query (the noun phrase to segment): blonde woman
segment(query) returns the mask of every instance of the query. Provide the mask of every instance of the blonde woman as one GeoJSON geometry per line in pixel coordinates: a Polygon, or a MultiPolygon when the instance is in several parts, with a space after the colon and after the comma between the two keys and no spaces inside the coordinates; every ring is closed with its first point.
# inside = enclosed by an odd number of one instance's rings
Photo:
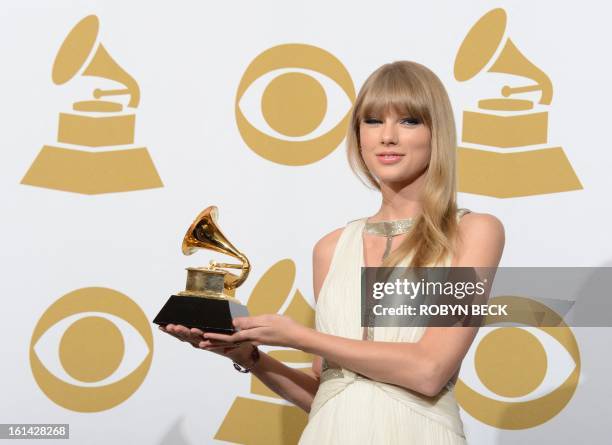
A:
{"type": "Polygon", "coordinates": [[[494,216],[457,209],[455,164],[456,132],[451,105],[442,83],[428,68],[413,62],[402,61],[384,65],[371,74],[363,86],[354,105],[347,141],[349,164],[363,180],[381,192],[381,206],[376,214],[353,222],[324,236],[314,247],[313,265],[316,306],[316,330],[302,326],[283,315],[268,315],[235,319],[239,331],[231,337],[173,325],[166,326],[165,331],[197,347],[225,355],[233,360],[238,370],[251,372],[275,392],[309,413],[309,422],[300,440],[300,444],[462,444],[465,439],[453,388],[461,363],[478,329],[471,327],[361,327],[360,308],[360,270],[362,266],[442,266],[497,267],[504,247],[504,227],[494,216]],[[274,345],[299,349],[314,354],[314,377],[288,367],[258,350],[257,345],[274,345]],[[239,348],[228,347],[231,342],[240,342],[239,348]]]}

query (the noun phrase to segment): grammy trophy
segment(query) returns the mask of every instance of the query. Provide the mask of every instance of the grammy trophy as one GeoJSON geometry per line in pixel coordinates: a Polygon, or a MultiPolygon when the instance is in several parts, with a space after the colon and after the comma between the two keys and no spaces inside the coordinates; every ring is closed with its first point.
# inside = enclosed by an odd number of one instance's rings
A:
{"type": "Polygon", "coordinates": [[[201,249],[212,250],[238,259],[240,264],[219,263],[213,260],[206,267],[187,267],[187,276],[186,289],[171,296],[153,321],[157,325],[178,324],[191,328],[197,328],[207,332],[231,333],[235,331],[232,322],[233,317],[248,316],[248,309],[235,298],[235,289],[245,281],[250,271],[250,264],[247,258],[229,242],[219,228],[217,222],[218,208],[211,206],[201,212],[189,228],[182,242],[182,252],[186,255],[190,255],[201,249]],[[240,269],[239,276],[225,269],[240,269]]]}

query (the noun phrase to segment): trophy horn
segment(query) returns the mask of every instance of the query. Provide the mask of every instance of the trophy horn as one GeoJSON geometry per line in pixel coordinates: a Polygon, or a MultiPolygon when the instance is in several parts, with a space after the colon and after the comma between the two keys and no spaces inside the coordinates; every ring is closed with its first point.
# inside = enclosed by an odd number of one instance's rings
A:
{"type": "Polygon", "coordinates": [[[185,234],[182,244],[182,252],[186,255],[190,255],[194,253],[199,249],[204,249],[211,250],[236,258],[242,262],[238,264],[219,263],[211,261],[211,268],[216,270],[225,268],[240,269],[242,273],[234,279],[227,282],[226,286],[229,290],[234,289],[241,285],[246,279],[250,271],[250,264],[245,255],[241,252],[227,239],[218,226],[218,210],[216,206],[210,206],[201,212],[194,221],[185,234]]]}

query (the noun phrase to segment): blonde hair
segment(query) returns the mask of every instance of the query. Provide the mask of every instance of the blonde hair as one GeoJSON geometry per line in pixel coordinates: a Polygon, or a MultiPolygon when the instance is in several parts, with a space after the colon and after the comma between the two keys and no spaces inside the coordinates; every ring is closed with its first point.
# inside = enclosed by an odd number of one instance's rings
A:
{"type": "Polygon", "coordinates": [[[427,170],[421,201],[422,212],[416,219],[413,227],[399,247],[392,252],[384,262],[384,266],[393,266],[410,256],[410,266],[421,267],[436,264],[453,252],[457,235],[456,172],[455,162],[456,140],[456,130],[452,108],[446,90],[437,76],[425,66],[409,61],[400,61],[383,65],[370,75],[362,87],[353,107],[347,138],[347,153],[350,166],[359,178],[367,185],[380,190],[380,184],[368,169],[361,155],[359,136],[359,127],[364,118],[383,115],[387,110],[393,110],[401,115],[419,119],[431,132],[431,156],[427,170]]]}

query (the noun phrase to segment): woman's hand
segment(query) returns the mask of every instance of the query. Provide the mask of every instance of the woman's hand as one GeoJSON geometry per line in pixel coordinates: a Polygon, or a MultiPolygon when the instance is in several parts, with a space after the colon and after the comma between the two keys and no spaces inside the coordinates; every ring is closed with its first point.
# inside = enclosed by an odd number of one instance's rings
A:
{"type": "Polygon", "coordinates": [[[240,330],[232,335],[228,335],[213,333],[207,333],[203,335],[205,339],[230,343],[237,343],[248,342],[256,346],[264,345],[290,347],[299,349],[299,340],[309,329],[292,320],[290,317],[274,314],[249,317],[240,317],[233,320],[234,326],[240,330]]]}
{"type": "Polygon", "coordinates": [[[210,335],[196,328],[190,328],[180,325],[169,324],[165,326],[159,326],[160,330],[184,342],[188,342],[192,347],[210,351],[226,357],[239,364],[248,364],[252,351],[252,344],[248,342],[237,344],[231,344],[227,342],[223,342],[210,339],[205,339],[203,335],[210,335]]]}

